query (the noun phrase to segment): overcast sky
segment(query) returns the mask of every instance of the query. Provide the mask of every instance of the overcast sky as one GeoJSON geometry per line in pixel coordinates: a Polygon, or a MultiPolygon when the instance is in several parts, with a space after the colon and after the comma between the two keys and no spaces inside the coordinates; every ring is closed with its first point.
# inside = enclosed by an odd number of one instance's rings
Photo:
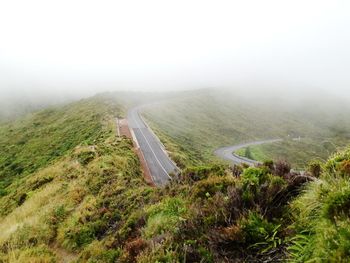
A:
{"type": "Polygon", "coordinates": [[[296,87],[303,90],[323,89],[339,94],[350,94],[350,1],[324,0],[232,0],[226,1],[158,0],[91,1],[85,0],[0,0],[0,93],[23,92],[61,91],[65,93],[80,92],[90,93],[107,90],[121,89],[164,90],[210,87],[251,87],[263,89],[270,86],[288,89],[296,87]]]}

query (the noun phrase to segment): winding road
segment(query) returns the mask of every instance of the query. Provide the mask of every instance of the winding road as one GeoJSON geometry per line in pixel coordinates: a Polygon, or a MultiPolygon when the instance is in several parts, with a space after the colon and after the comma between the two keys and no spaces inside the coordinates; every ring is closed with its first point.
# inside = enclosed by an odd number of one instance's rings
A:
{"type": "MultiPolygon", "coordinates": [[[[128,111],[127,118],[130,130],[136,143],[138,148],[141,150],[150,172],[153,182],[158,186],[165,186],[171,179],[170,174],[179,174],[179,169],[173,161],[169,157],[164,147],[158,138],[144,121],[139,112],[141,108],[146,105],[142,105],[137,107],[132,108],[128,111]]],[[[251,166],[259,163],[258,161],[249,159],[238,155],[234,153],[236,150],[250,146],[258,145],[283,141],[283,139],[269,139],[267,140],[262,140],[223,147],[215,150],[214,154],[220,158],[229,161],[234,164],[246,164],[251,166]]]]}
{"type": "Polygon", "coordinates": [[[234,153],[234,151],[236,151],[239,149],[244,148],[250,146],[259,145],[269,143],[279,142],[283,140],[281,139],[270,139],[268,140],[263,140],[250,142],[237,145],[228,146],[217,149],[214,153],[217,156],[222,159],[229,161],[234,164],[241,164],[254,165],[259,163],[258,161],[249,159],[244,157],[242,157],[234,153]]]}
{"type": "Polygon", "coordinates": [[[160,141],[157,137],[147,125],[142,118],[139,111],[142,106],[132,108],[128,111],[127,118],[129,127],[138,146],[142,152],[148,167],[150,171],[153,182],[158,186],[163,186],[167,184],[171,179],[170,174],[176,174],[180,171],[175,164],[170,158],[167,154],[163,146],[160,141]]]}

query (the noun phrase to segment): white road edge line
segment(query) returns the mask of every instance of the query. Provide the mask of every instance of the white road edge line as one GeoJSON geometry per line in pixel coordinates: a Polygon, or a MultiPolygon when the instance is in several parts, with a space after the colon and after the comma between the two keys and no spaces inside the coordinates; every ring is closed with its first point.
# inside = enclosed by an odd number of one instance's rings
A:
{"type": "Polygon", "coordinates": [[[165,154],[168,158],[166,160],[167,163],[171,165],[169,166],[173,166],[176,168],[173,170],[178,171],[178,168],[176,164],[170,157],[167,151],[166,150],[165,145],[161,142],[159,138],[154,132],[148,124],[140,113],[139,110],[139,108],[136,109],[137,115],[138,115],[140,119],[146,127],[151,133],[159,143],[161,147],[161,149],[165,154]]]}
{"type": "MultiPolygon", "coordinates": [[[[137,148],[140,152],[142,156],[145,160],[146,162],[146,160],[139,144],[137,140],[137,138],[134,132],[133,128],[130,129],[133,139],[135,142],[137,148]]],[[[152,175],[150,171],[150,175],[151,177],[153,182],[155,182],[155,178],[152,175]]],[[[150,170],[150,167],[149,169],[148,164],[147,166],[148,170],[150,170]]],[[[147,164],[147,162],[145,163],[147,164]]]]}
{"type": "MultiPolygon", "coordinates": [[[[171,178],[161,163],[157,157],[151,146],[149,142],[142,131],[141,127],[140,130],[140,131],[143,137],[145,138],[146,142],[151,150],[157,161],[163,170],[170,179],[171,179],[171,178]]],[[[142,149],[141,150],[142,152],[142,149]]]]}
{"type": "MultiPolygon", "coordinates": [[[[168,177],[170,179],[172,179],[169,175],[168,173],[163,166],[157,157],[150,144],[146,137],[142,131],[142,128],[139,128],[140,131],[143,137],[145,138],[146,142],[151,150],[154,156],[161,167],[168,177]]],[[[141,151],[143,150],[140,147],[141,151]]],[[[139,114],[138,112],[135,113],[139,114]]]]}

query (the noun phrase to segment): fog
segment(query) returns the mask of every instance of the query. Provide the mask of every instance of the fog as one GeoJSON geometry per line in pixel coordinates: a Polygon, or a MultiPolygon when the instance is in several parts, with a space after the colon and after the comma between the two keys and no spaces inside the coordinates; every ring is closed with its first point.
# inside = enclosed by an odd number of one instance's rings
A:
{"type": "Polygon", "coordinates": [[[50,100],[92,95],[97,92],[121,90],[163,91],[204,88],[223,88],[243,90],[253,93],[273,90],[285,94],[290,91],[303,94],[319,92],[350,98],[350,29],[350,1],[299,0],[287,1],[276,0],[198,1],[164,1],[103,1],[69,0],[53,1],[41,0],[24,1],[13,0],[0,2],[0,95],[2,99],[7,98],[32,96],[50,100]]]}

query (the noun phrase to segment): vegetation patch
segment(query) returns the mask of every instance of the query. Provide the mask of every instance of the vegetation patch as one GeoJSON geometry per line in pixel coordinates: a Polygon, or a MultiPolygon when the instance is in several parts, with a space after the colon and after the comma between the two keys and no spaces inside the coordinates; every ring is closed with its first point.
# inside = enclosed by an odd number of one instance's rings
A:
{"type": "Polygon", "coordinates": [[[147,210],[146,208],[147,220],[146,225],[144,229],[144,237],[149,238],[154,237],[158,235],[162,235],[169,232],[174,233],[178,231],[177,224],[182,220],[186,220],[184,219],[186,212],[186,205],[183,199],[177,198],[166,198],[159,203],[151,206],[147,210]]]}
{"type": "MultiPolygon", "coordinates": [[[[0,179],[0,262],[61,262],[65,260],[75,262],[254,262],[349,262],[350,234],[349,230],[350,188],[348,169],[350,161],[350,150],[335,154],[325,162],[319,159],[310,163],[306,172],[296,172],[287,161],[268,161],[254,167],[229,166],[209,158],[209,144],[213,147],[222,142],[229,142],[229,138],[208,138],[205,133],[214,131],[213,135],[234,133],[241,139],[246,135],[239,125],[215,127],[209,126],[199,134],[184,135],[178,126],[168,136],[161,132],[166,144],[170,146],[172,155],[177,156],[183,172],[163,188],[150,187],[143,180],[139,161],[132,148],[132,141],[126,138],[116,139],[114,116],[123,114],[121,107],[109,98],[101,96],[58,108],[46,110],[0,127],[0,142],[7,145],[0,157],[0,164],[3,169],[0,179]],[[46,134],[52,134],[52,141],[45,137],[40,141],[37,134],[42,137],[46,134]]],[[[194,122],[190,117],[186,123],[203,123],[209,112],[199,113],[194,122]]],[[[191,107],[198,107],[209,100],[203,99],[191,107]]],[[[171,120],[166,125],[171,126],[177,121],[171,120]]],[[[211,119],[219,115],[214,111],[211,119]]]]}
{"type": "Polygon", "coordinates": [[[292,244],[289,248],[293,261],[298,262],[312,261],[333,262],[347,262],[350,256],[349,252],[350,244],[349,240],[350,234],[350,217],[349,210],[350,184],[348,179],[343,177],[343,172],[340,164],[345,160],[349,160],[349,149],[332,157],[325,165],[328,171],[322,173],[319,180],[311,183],[306,192],[296,199],[291,205],[294,210],[295,222],[293,226],[297,234],[292,240],[292,244]]]}

